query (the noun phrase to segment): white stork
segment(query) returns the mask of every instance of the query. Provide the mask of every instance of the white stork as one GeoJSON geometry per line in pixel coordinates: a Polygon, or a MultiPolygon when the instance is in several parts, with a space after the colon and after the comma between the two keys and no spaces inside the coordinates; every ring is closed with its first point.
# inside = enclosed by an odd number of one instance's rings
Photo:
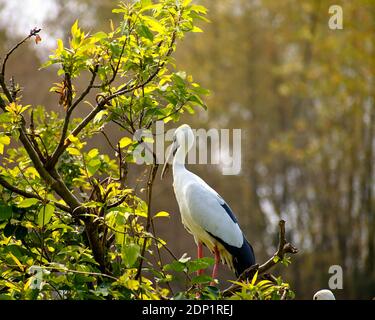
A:
{"type": "MultiPolygon", "coordinates": [[[[247,268],[255,264],[255,257],[252,247],[246,239],[239,226],[236,218],[228,205],[221,196],[204,181],[202,179],[185,168],[185,159],[188,152],[193,146],[195,138],[190,126],[184,124],[177,128],[173,137],[173,142],[171,146],[160,177],[163,178],[167,166],[172,159],[173,173],[173,185],[175,194],[179,207],[183,224],[187,231],[193,235],[198,248],[198,259],[203,257],[203,244],[215,255],[215,262],[212,274],[213,279],[217,278],[218,267],[220,260],[225,263],[234,271],[237,276],[241,274],[247,268]]],[[[202,269],[197,273],[202,275],[202,269]]]]}

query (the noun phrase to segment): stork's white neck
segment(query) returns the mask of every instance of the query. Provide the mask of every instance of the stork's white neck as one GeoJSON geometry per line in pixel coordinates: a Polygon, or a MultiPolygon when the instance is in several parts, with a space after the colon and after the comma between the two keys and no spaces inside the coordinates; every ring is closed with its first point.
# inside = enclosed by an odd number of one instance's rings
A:
{"type": "Polygon", "coordinates": [[[179,146],[174,157],[173,162],[173,170],[174,174],[178,171],[182,170],[186,170],[185,165],[185,160],[187,152],[185,148],[183,146],[179,146]]]}

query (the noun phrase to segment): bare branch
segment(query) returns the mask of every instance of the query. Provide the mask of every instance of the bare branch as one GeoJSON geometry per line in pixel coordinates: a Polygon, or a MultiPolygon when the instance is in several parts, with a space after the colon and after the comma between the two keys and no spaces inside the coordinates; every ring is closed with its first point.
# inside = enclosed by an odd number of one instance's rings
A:
{"type": "Polygon", "coordinates": [[[292,254],[296,254],[298,251],[297,247],[296,249],[292,244],[286,242],[285,235],[285,221],[280,219],[279,224],[280,231],[279,234],[279,243],[277,252],[266,262],[259,267],[259,269],[258,273],[261,274],[265,273],[267,271],[277,264],[278,264],[278,262],[283,260],[284,256],[288,253],[292,254]]]}
{"type": "MultiPolygon", "coordinates": [[[[259,276],[264,275],[266,272],[283,260],[286,253],[295,254],[298,252],[298,249],[294,247],[291,243],[287,242],[285,238],[285,221],[280,219],[279,224],[279,241],[278,248],[275,254],[271,258],[261,265],[256,264],[247,269],[239,276],[237,280],[238,282],[243,281],[250,279],[251,280],[254,276],[257,271],[259,276]]],[[[240,289],[240,285],[235,284],[222,291],[223,298],[229,296],[240,289]]]]}
{"type": "MultiPolygon", "coordinates": [[[[11,94],[9,90],[6,85],[4,78],[4,75],[2,74],[0,74],[0,85],[5,95],[8,100],[8,101],[13,102],[13,99],[11,94]]],[[[2,107],[3,110],[5,110],[5,106],[4,108],[2,107]]],[[[2,101],[5,103],[3,100],[2,101]]]]}
{"type": "Polygon", "coordinates": [[[1,75],[5,78],[6,65],[9,58],[15,50],[23,44],[29,39],[32,37],[37,35],[41,30],[40,28],[35,28],[30,31],[29,35],[22,40],[13,47],[6,55],[3,62],[2,66],[1,75]]]}

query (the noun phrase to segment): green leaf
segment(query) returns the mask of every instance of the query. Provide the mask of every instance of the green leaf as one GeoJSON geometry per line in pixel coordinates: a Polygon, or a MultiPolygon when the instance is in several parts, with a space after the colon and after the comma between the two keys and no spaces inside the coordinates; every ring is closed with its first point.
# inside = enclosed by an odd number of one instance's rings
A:
{"type": "Polygon", "coordinates": [[[10,206],[4,205],[0,205],[0,221],[9,219],[10,217],[11,219],[12,213],[12,208],[10,206]]]}
{"type": "Polygon", "coordinates": [[[198,276],[194,276],[196,277],[192,278],[191,283],[194,284],[198,284],[211,282],[213,280],[210,276],[206,275],[200,275],[198,276]]]}
{"type": "Polygon", "coordinates": [[[159,212],[156,214],[155,214],[153,218],[162,217],[170,217],[169,213],[165,211],[161,211],[159,212]]]}
{"type": "Polygon", "coordinates": [[[99,150],[95,148],[91,150],[90,150],[87,155],[88,158],[91,159],[92,159],[98,156],[99,154],[99,150]]]}
{"type": "Polygon", "coordinates": [[[76,20],[72,26],[71,29],[71,34],[75,37],[79,36],[80,35],[80,31],[78,27],[78,20],[76,20]]]}
{"type": "Polygon", "coordinates": [[[88,164],[89,167],[94,167],[94,168],[101,165],[101,160],[98,158],[93,158],[95,159],[91,159],[88,164]]]}
{"type": "Polygon", "coordinates": [[[159,21],[154,18],[147,16],[143,16],[142,18],[147,24],[151,30],[162,34],[165,32],[165,28],[159,21]]]}
{"type": "Polygon", "coordinates": [[[165,265],[163,269],[166,271],[168,271],[183,272],[185,270],[186,266],[186,265],[178,261],[173,261],[172,263],[168,264],[165,265]]]}
{"type": "Polygon", "coordinates": [[[191,31],[191,32],[196,33],[201,33],[204,31],[202,29],[196,26],[194,26],[192,30],[191,31]]]}
{"type": "Polygon", "coordinates": [[[140,255],[140,246],[137,244],[132,243],[132,244],[125,245],[122,250],[122,255],[123,263],[124,261],[126,267],[131,268],[135,263],[140,255]]]}
{"type": "Polygon", "coordinates": [[[191,10],[197,12],[197,13],[201,13],[206,14],[207,12],[207,8],[201,5],[197,5],[194,4],[191,6],[191,10]]]}
{"type": "Polygon", "coordinates": [[[188,264],[188,268],[190,273],[200,270],[205,269],[213,265],[214,263],[214,259],[209,257],[205,257],[203,258],[202,258],[190,261],[186,264],[188,264]]]}
{"type": "Polygon", "coordinates": [[[5,135],[0,135],[0,154],[3,154],[4,150],[4,146],[10,144],[10,137],[9,137],[5,135]]]}
{"type": "Polygon", "coordinates": [[[210,285],[206,287],[205,290],[207,293],[208,294],[213,298],[214,298],[214,299],[219,297],[220,293],[220,292],[219,288],[210,285]]]}
{"type": "Polygon", "coordinates": [[[49,223],[55,210],[55,206],[51,205],[52,204],[47,204],[40,209],[38,216],[38,225],[41,227],[49,223]]]}
{"type": "Polygon", "coordinates": [[[132,139],[131,139],[128,137],[123,137],[119,142],[119,144],[120,148],[124,148],[132,143],[132,139]]]}
{"type": "Polygon", "coordinates": [[[0,136],[0,144],[9,145],[10,143],[10,137],[5,135],[1,135],[3,136],[0,136]]]}
{"type": "Polygon", "coordinates": [[[182,73],[176,73],[172,75],[172,78],[178,88],[182,88],[185,87],[184,75],[186,78],[186,74],[182,73]]]}
{"type": "Polygon", "coordinates": [[[257,282],[258,275],[258,271],[255,272],[257,273],[255,273],[251,282],[252,285],[255,285],[256,280],[257,282]]]}
{"type": "Polygon", "coordinates": [[[96,33],[92,36],[92,37],[98,40],[104,39],[108,37],[108,36],[105,32],[101,31],[96,33]]]}
{"type": "Polygon", "coordinates": [[[140,25],[139,25],[137,29],[139,34],[140,35],[145,38],[149,39],[149,40],[153,41],[154,37],[153,33],[150,30],[146,25],[142,24],[140,25]]]}
{"type": "Polygon", "coordinates": [[[18,204],[17,206],[20,208],[27,208],[32,206],[38,203],[39,201],[38,199],[34,198],[27,198],[29,199],[25,199],[18,204]]]}
{"type": "MultiPolygon", "coordinates": [[[[57,39],[57,45],[56,54],[59,55],[64,51],[64,45],[62,39],[57,39]]],[[[52,60],[51,63],[52,64],[53,64],[52,60]]]]}
{"type": "Polygon", "coordinates": [[[12,116],[11,114],[7,112],[8,113],[4,113],[0,114],[0,122],[4,123],[8,123],[12,122],[12,116]]]}
{"type": "Polygon", "coordinates": [[[69,154],[71,155],[80,156],[81,154],[79,150],[75,148],[71,147],[69,147],[66,149],[69,154]]]}
{"type": "Polygon", "coordinates": [[[96,172],[101,166],[101,162],[100,159],[96,158],[94,158],[89,161],[87,165],[87,170],[90,176],[93,176],[96,172]]]}
{"type": "Polygon", "coordinates": [[[205,104],[204,103],[200,98],[199,96],[195,95],[191,95],[188,100],[188,101],[197,103],[200,106],[205,108],[205,104]]]}

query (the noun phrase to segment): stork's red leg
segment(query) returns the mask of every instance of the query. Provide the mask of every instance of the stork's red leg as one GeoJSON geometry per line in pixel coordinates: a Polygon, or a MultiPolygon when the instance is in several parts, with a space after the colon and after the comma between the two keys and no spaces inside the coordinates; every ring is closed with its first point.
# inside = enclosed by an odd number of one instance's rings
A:
{"type": "MultiPolygon", "coordinates": [[[[199,241],[198,244],[198,256],[199,260],[201,258],[203,258],[203,247],[202,242],[199,241]]],[[[198,270],[197,273],[198,276],[203,274],[203,271],[205,270],[200,269],[202,270],[198,270]]]]}
{"type": "MultiPolygon", "coordinates": [[[[218,274],[218,269],[220,261],[220,253],[217,247],[217,246],[214,247],[215,263],[213,268],[212,277],[214,279],[216,279],[218,274]]],[[[212,283],[213,286],[216,283],[212,283]]]]}

